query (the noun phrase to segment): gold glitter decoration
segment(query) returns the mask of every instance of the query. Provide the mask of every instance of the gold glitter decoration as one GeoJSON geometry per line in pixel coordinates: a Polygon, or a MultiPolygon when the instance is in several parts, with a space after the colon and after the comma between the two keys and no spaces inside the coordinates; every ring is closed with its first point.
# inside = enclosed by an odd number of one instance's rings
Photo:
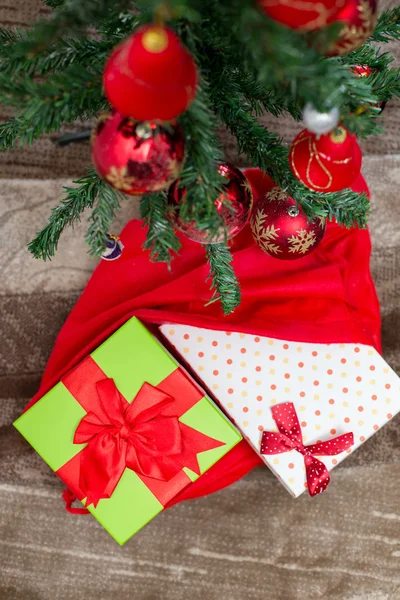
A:
{"type": "Polygon", "coordinates": [[[296,237],[295,235],[288,237],[289,249],[289,253],[297,253],[304,254],[314,245],[316,241],[316,237],[314,232],[308,232],[305,230],[298,230],[296,237]]]}
{"type": "Polygon", "coordinates": [[[127,166],[119,168],[112,166],[109,172],[105,177],[110,184],[116,189],[123,191],[129,191],[134,183],[135,179],[127,175],[127,166]]]}
{"type": "Polygon", "coordinates": [[[366,40],[372,33],[375,27],[377,18],[376,11],[373,9],[369,0],[359,0],[357,8],[361,22],[360,26],[352,25],[346,23],[340,33],[339,42],[340,46],[337,48],[334,44],[333,49],[337,54],[342,55],[346,54],[362,46],[366,40]]]}
{"type": "MultiPolygon", "coordinates": [[[[299,137],[299,139],[292,144],[290,151],[290,156],[291,166],[297,178],[302,181],[301,176],[296,167],[294,159],[295,148],[301,143],[307,141],[308,145],[309,159],[307,164],[306,175],[307,184],[320,191],[324,191],[330,188],[333,178],[331,173],[321,160],[321,158],[328,160],[333,164],[347,164],[353,159],[351,157],[341,160],[332,160],[327,156],[317,150],[315,140],[311,134],[307,135],[308,132],[304,131],[303,135],[299,137]],[[312,160],[315,160],[324,173],[328,176],[328,183],[324,186],[318,185],[312,181],[311,173],[312,160]]],[[[346,135],[348,134],[344,131],[346,135]]]]}
{"type": "Polygon", "coordinates": [[[281,228],[275,228],[274,225],[266,226],[264,224],[266,216],[260,209],[256,213],[251,222],[251,229],[255,240],[261,249],[262,249],[268,253],[277,254],[282,251],[281,248],[273,243],[278,237],[278,232],[281,228]]]}
{"type": "Polygon", "coordinates": [[[280,203],[286,201],[287,197],[287,195],[282,189],[277,186],[273,188],[267,193],[265,197],[270,201],[272,201],[280,203]]]}

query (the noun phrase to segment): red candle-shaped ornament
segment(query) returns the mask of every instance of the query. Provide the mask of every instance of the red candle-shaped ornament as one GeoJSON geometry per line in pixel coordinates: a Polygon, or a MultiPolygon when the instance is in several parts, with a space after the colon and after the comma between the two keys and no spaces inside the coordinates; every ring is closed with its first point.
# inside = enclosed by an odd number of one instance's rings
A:
{"type": "Polygon", "coordinates": [[[320,192],[335,192],[350,186],[361,171],[362,155],[355,136],[349,133],[345,128],[340,126],[328,134],[319,136],[306,130],[300,132],[291,145],[289,156],[289,161],[292,172],[302,183],[311,189],[320,192]]]}
{"type": "Polygon", "coordinates": [[[227,180],[223,187],[223,191],[214,203],[223,220],[224,224],[216,235],[212,236],[209,232],[198,228],[195,222],[191,221],[183,221],[179,215],[179,206],[185,202],[186,191],[185,188],[179,187],[179,181],[177,181],[171,186],[168,196],[172,219],[177,228],[185,235],[193,241],[204,244],[217,243],[223,242],[225,238],[230,239],[239,233],[245,226],[249,219],[252,203],[252,193],[251,188],[246,178],[240,170],[229,164],[223,164],[218,167],[218,172],[227,180]]]}
{"type": "Polygon", "coordinates": [[[250,223],[253,236],[258,246],[266,253],[278,259],[289,260],[297,259],[308,255],[317,247],[324,235],[326,224],[326,218],[318,217],[310,222],[299,204],[276,185],[255,203],[250,223]]]}
{"type": "Polygon", "coordinates": [[[148,25],[141,28],[114,50],[106,64],[103,81],[106,96],[117,111],[126,116],[130,116],[139,121],[158,120],[173,120],[186,109],[195,96],[197,81],[197,70],[193,58],[181,43],[177,35],[167,27],[155,25],[148,25]]]}
{"type": "Polygon", "coordinates": [[[116,112],[104,115],[99,121],[93,135],[92,144],[92,157],[97,172],[114,188],[129,195],[140,195],[165,189],[179,176],[185,157],[185,144],[183,132],[180,126],[172,123],[163,125],[155,122],[137,122],[116,112]]]}
{"type": "Polygon", "coordinates": [[[341,10],[345,7],[347,0],[320,0],[316,1],[308,0],[259,0],[259,4],[265,13],[274,20],[296,30],[307,31],[316,30],[326,26],[334,21],[341,10]]]}

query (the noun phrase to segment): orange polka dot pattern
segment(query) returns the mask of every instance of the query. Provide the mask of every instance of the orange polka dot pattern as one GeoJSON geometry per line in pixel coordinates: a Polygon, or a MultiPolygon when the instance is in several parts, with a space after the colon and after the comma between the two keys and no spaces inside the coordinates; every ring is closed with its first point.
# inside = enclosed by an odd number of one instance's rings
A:
{"type": "MultiPolygon", "coordinates": [[[[279,403],[293,402],[301,422],[303,441],[307,445],[330,439],[334,431],[336,436],[353,431],[355,442],[350,454],[400,411],[400,379],[377,352],[371,347],[359,344],[308,344],[232,332],[214,331],[181,325],[166,325],[161,327],[161,331],[210,390],[253,448],[258,454],[263,431],[278,431],[269,408],[279,403]]],[[[261,457],[295,498],[305,491],[304,459],[296,450],[287,453],[261,457]]],[[[330,471],[349,454],[344,452],[334,457],[318,457],[330,471]]]]}

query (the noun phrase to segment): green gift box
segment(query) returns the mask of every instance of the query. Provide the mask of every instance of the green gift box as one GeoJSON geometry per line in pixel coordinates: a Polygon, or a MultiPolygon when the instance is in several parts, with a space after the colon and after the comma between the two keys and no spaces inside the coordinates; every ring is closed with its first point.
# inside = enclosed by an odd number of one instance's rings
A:
{"type": "Polygon", "coordinates": [[[205,472],[241,440],[240,434],[204,392],[142,324],[135,318],[131,318],[108,339],[20,417],[14,424],[19,431],[118,543],[122,544],[159,513],[170,500],[205,472]]]}

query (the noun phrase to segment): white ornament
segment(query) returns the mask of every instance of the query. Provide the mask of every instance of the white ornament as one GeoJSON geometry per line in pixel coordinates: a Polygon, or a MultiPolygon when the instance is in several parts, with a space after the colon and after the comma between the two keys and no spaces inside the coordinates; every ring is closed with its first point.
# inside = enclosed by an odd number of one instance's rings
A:
{"type": "Polygon", "coordinates": [[[336,128],[339,122],[340,116],[340,110],[336,107],[332,108],[331,112],[323,113],[318,112],[311,103],[307,103],[304,108],[303,113],[303,121],[305,126],[309,131],[318,135],[326,134],[336,128]]]}

